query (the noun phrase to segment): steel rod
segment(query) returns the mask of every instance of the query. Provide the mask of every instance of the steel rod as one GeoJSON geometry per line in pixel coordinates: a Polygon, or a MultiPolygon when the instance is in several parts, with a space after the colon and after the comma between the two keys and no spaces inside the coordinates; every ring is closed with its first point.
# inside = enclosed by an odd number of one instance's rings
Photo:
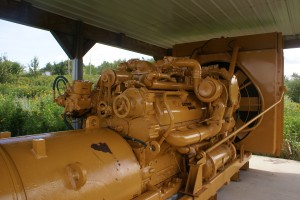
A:
{"type": "Polygon", "coordinates": [[[237,134],[238,133],[245,128],[250,124],[256,120],[270,110],[280,103],[283,99],[284,95],[284,93],[283,91],[280,99],[280,100],[275,103],[271,106],[255,117],[238,129],[231,134],[220,141],[205,151],[207,153],[213,150],[220,145],[237,134]]]}

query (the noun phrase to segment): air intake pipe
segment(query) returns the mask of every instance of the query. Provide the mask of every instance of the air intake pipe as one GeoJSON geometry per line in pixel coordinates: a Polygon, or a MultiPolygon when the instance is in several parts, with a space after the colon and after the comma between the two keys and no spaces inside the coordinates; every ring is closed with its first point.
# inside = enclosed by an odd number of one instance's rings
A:
{"type": "Polygon", "coordinates": [[[218,100],[213,103],[213,109],[212,116],[208,122],[207,121],[207,125],[203,125],[186,131],[180,132],[171,132],[166,139],[167,142],[173,146],[180,147],[184,147],[193,144],[197,143],[203,140],[214,136],[218,133],[219,133],[222,127],[222,122],[225,111],[225,104],[220,100],[218,100]]]}
{"type": "Polygon", "coordinates": [[[193,82],[193,87],[191,87],[183,83],[164,82],[154,81],[156,79],[165,78],[170,80],[170,76],[160,73],[150,73],[146,75],[143,81],[145,85],[152,89],[165,89],[178,90],[182,89],[186,90],[193,89],[198,98],[200,97],[199,92],[198,86],[199,86],[201,79],[201,66],[197,60],[186,58],[182,58],[166,57],[162,60],[155,63],[157,67],[167,69],[165,68],[180,67],[185,67],[192,68],[193,70],[192,74],[193,82]]]}

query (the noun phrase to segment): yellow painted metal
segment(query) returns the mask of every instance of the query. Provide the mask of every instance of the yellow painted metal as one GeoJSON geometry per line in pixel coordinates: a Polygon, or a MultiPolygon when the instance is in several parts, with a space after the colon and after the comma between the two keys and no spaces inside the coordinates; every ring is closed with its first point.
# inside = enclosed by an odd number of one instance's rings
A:
{"type": "MultiPolygon", "coordinates": [[[[246,126],[250,124],[254,121],[260,117],[264,115],[279,104],[282,103],[284,95],[284,93],[282,93],[281,98],[281,99],[265,110],[263,112],[256,116],[248,122],[242,126],[225,138],[224,138],[221,140],[219,142],[208,149],[205,151],[209,152],[218,147],[218,145],[220,145],[227,140],[233,137],[238,133],[243,130],[246,126]]],[[[244,149],[244,145],[242,143],[242,145],[244,149]]]]}
{"type": "Polygon", "coordinates": [[[1,199],[5,200],[9,200],[14,199],[14,200],[21,199],[26,199],[26,195],[23,186],[22,182],[18,173],[18,171],[14,163],[11,159],[7,154],[5,150],[1,145],[0,148],[0,178],[1,176],[0,183],[1,192],[0,195],[1,199]]]}
{"type": "Polygon", "coordinates": [[[88,129],[45,134],[4,139],[0,140],[0,175],[1,179],[0,184],[1,190],[0,199],[87,199],[131,199],[141,194],[141,178],[140,167],[130,147],[124,139],[109,129],[101,128],[103,129],[88,129]],[[35,141],[45,141],[47,157],[37,157],[35,152],[36,146],[35,141]]]}
{"type": "Polygon", "coordinates": [[[230,183],[230,181],[231,177],[243,167],[249,160],[251,156],[251,153],[247,152],[246,151],[244,159],[238,158],[227,167],[223,169],[221,173],[220,173],[216,176],[209,182],[205,184],[203,184],[203,189],[198,192],[197,194],[193,195],[186,195],[179,199],[182,200],[192,199],[195,200],[207,200],[211,197],[215,195],[218,190],[224,185],[230,183]]]}
{"type": "Polygon", "coordinates": [[[57,98],[55,98],[55,102],[60,105],[65,107],[65,113],[74,112],[76,112],[78,116],[79,115],[83,114],[90,107],[91,101],[90,96],[92,83],[88,81],[75,80],[71,86],[67,83],[67,92],[65,95],[61,95],[57,98]]]}
{"type": "Polygon", "coordinates": [[[0,139],[5,138],[11,137],[11,132],[5,131],[7,132],[0,132],[0,139]]]}
{"type": "Polygon", "coordinates": [[[203,167],[203,177],[206,182],[207,182],[213,177],[217,174],[218,170],[222,169],[226,164],[227,163],[235,159],[236,155],[236,150],[233,144],[231,143],[227,143],[229,144],[224,144],[218,145],[218,147],[211,151],[206,154],[206,162],[204,166],[203,167]]]}
{"type": "MultiPolygon", "coordinates": [[[[265,104],[265,108],[267,108],[279,100],[283,91],[283,68],[282,63],[278,63],[278,59],[282,56],[282,50],[278,49],[269,49],[271,50],[257,51],[249,53],[240,54],[241,59],[243,59],[242,64],[245,66],[253,66],[248,68],[249,72],[254,76],[258,86],[262,92],[265,104]],[[280,78],[280,74],[282,75],[280,78]],[[264,67],[257,67],[262,66],[264,67]]],[[[283,124],[283,100],[279,105],[265,115],[262,120],[261,125],[254,130],[252,134],[249,135],[243,142],[245,145],[245,149],[253,152],[262,153],[268,153],[275,154],[279,155],[282,146],[283,124]],[[256,141],[260,141],[259,143],[256,141]]]]}
{"type": "MultiPolygon", "coordinates": [[[[230,63],[232,57],[226,52],[232,52],[232,43],[238,44],[240,48],[237,57],[236,67],[239,67],[240,70],[236,70],[235,73],[240,84],[249,79],[248,85],[240,85],[240,90],[246,90],[249,85],[254,85],[258,91],[260,98],[255,97],[241,98],[241,104],[240,111],[259,111],[257,114],[275,103],[281,98],[282,90],[284,84],[283,79],[283,64],[282,37],[281,33],[269,33],[256,35],[227,38],[223,38],[206,41],[183,44],[175,45],[173,51],[173,56],[186,56],[191,55],[200,62],[202,66],[212,62],[223,62],[230,63]]],[[[272,110],[264,115],[253,127],[250,134],[245,132],[247,136],[241,143],[245,145],[245,150],[260,153],[279,154],[282,146],[283,126],[283,101],[272,110]]],[[[243,126],[244,122],[238,121],[239,126],[243,126]]],[[[234,55],[238,53],[233,52],[234,55]]]]}
{"type": "Polygon", "coordinates": [[[196,127],[193,127],[193,129],[189,129],[185,131],[179,131],[171,133],[167,139],[166,139],[168,143],[174,146],[181,147],[191,145],[203,141],[203,140],[214,136],[220,132],[222,128],[222,122],[221,122],[223,118],[225,110],[225,106],[223,102],[219,101],[216,101],[214,105],[212,105],[213,108],[212,119],[208,121],[208,125],[204,125],[196,127]]]}
{"type": "Polygon", "coordinates": [[[162,200],[170,198],[193,199],[207,199],[214,198],[217,191],[223,185],[230,182],[231,177],[238,173],[240,168],[248,163],[251,153],[244,151],[250,149],[260,152],[277,153],[280,148],[282,133],[282,79],[276,72],[282,72],[280,34],[273,33],[264,35],[216,39],[209,41],[178,45],[174,46],[174,57],[167,57],[154,63],[134,59],[120,64],[117,69],[104,71],[93,89],[89,81],[76,81],[71,85],[67,84],[66,92],[55,99],[58,104],[65,107],[65,116],[82,117],[84,121],[82,130],[69,131],[14,138],[8,138],[0,140],[0,183],[0,198],[9,199],[113,199],[162,200]],[[266,78],[264,73],[272,76],[266,78]]]}

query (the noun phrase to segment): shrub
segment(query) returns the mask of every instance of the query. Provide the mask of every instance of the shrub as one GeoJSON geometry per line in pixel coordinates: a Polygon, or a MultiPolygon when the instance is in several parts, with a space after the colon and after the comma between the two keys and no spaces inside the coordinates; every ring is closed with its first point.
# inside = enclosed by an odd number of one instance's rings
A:
{"type": "Polygon", "coordinates": [[[1,57],[0,58],[0,83],[5,83],[10,82],[14,79],[15,75],[17,77],[23,70],[23,68],[19,63],[10,61],[4,56],[3,56],[1,57]]]}
{"type": "Polygon", "coordinates": [[[296,160],[300,160],[300,104],[292,102],[289,98],[285,98],[284,120],[284,135],[285,145],[288,148],[284,148],[282,152],[282,157],[296,160]]]}
{"type": "Polygon", "coordinates": [[[17,136],[31,134],[35,134],[45,132],[49,132],[66,130],[66,127],[60,114],[63,113],[63,108],[56,105],[53,101],[51,96],[49,95],[40,96],[39,98],[17,98],[13,96],[7,95],[0,95],[0,131],[11,131],[13,136],[17,136]]]}

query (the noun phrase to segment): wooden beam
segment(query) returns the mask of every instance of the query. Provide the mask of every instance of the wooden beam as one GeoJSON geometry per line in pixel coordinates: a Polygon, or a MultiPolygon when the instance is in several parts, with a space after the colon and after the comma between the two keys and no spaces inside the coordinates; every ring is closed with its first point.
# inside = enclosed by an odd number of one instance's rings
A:
{"type": "Polygon", "coordinates": [[[292,35],[284,36],[284,49],[295,48],[300,48],[300,34],[296,34],[298,35],[292,35]]]}
{"type": "Polygon", "coordinates": [[[50,31],[53,36],[59,44],[70,59],[73,59],[75,57],[73,47],[73,43],[74,39],[73,35],[71,35],[56,31],[50,31]]]}
{"type": "MultiPolygon", "coordinates": [[[[75,43],[75,39],[74,35],[71,35],[63,33],[56,31],[51,31],[51,33],[56,40],[57,41],[68,56],[71,59],[75,58],[75,50],[74,45],[75,47],[74,41],[75,43]]],[[[96,41],[87,39],[84,39],[83,43],[82,52],[82,56],[84,56],[96,43],[96,41]]]]}
{"type": "Polygon", "coordinates": [[[84,56],[96,43],[96,41],[88,39],[84,39],[83,43],[83,47],[82,52],[84,56]]]}
{"type": "Polygon", "coordinates": [[[74,33],[76,26],[76,21],[65,17],[48,12],[42,10],[37,8],[33,7],[30,3],[23,1],[18,2],[13,0],[0,0],[0,18],[17,23],[34,27],[46,30],[57,31],[70,34],[74,33]]]}
{"type": "Polygon", "coordinates": [[[97,41],[103,44],[106,44],[112,46],[118,47],[129,50],[149,55],[156,56],[163,56],[167,55],[168,51],[169,50],[160,47],[143,42],[126,36],[125,34],[121,33],[116,33],[106,30],[95,27],[87,24],[83,24],[84,36],[87,38],[92,38],[97,41]]]}
{"type": "MultiPolygon", "coordinates": [[[[22,1],[21,2],[12,0],[0,0],[0,18],[10,21],[26,25],[50,31],[57,35],[70,35],[75,38],[74,34],[76,31],[77,21],[63,16],[59,15],[37,8],[33,7],[30,3],[22,1]]],[[[84,41],[89,41],[87,46],[91,46],[91,41],[93,41],[108,45],[117,47],[141,53],[149,55],[158,57],[162,57],[168,54],[168,50],[161,47],[144,42],[127,36],[121,33],[117,33],[110,31],[97,27],[83,23],[82,24],[83,29],[82,32],[84,41]]],[[[69,47],[64,47],[64,50],[69,47]]],[[[68,52],[68,56],[70,56],[68,52]]]]}

